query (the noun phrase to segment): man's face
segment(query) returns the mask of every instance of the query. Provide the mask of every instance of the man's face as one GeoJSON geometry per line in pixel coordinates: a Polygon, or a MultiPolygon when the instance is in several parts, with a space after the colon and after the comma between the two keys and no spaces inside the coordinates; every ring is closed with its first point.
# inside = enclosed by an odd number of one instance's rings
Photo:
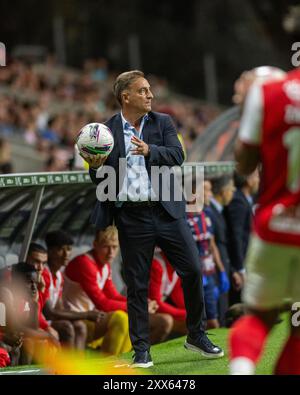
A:
{"type": "Polygon", "coordinates": [[[257,170],[254,173],[247,177],[247,182],[250,189],[250,191],[251,195],[255,195],[258,192],[260,179],[259,178],[259,174],[257,170]]]}
{"type": "Polygon", "coordinates": [[[133,82],[122,94],[123,100],[123,104],[124,104],[139,113],[144,114],[150,111],[152,107],[151,104],[153,97],[153,95],[150,89],[150,85],[146,79],[142,77],[140,77],[133,82]]]}
{"type": "Polygon", "coordinates": [[[94,243],[94,250],[97,257],[101,263],[112,263],[117,254],[119,246],[118,240],[119,239],[116,238],[109,240],[95,240],[94,243]]]}
{"type": "Polygon", "coordinates": [[[211,182],[207,180],[205,181],[204,182],[204,203],[205,205],[209,205],[210,204],[210,200],[212,196],[212,189],[211,182]]]}
{"type": "Polygon", "coordinates": [[[222,199],[222,204],[225,206],[227,206],[231,201],[232,200],[235,189],[235,187],[232,179],[225,187],[224,186],[221,193],[222,199]]]}
{"type": "Polygon", "coordinates": [[[70,259],[70,257],[72,250],[72,246],[70,245],[64,245],[62,246],[52,247],[48,249],[49,259],[50,263],[59,269],[60,268],[67,265],[70,259]]]}
{"type": "Polygon", "coordinates": [[[24,282],[26,290],[29,296],[33,299],[35,299],[38,291],[37,285],[38,281],[38,273],[32,272],[34,273],[28,273],[26,276],[25,282],[24,282]]]}
{"type": "Polygon", "coordinates": [[[26,262],[27,263],[35,268],[40,275],[44,269],[44,267],[47,262],[48,258],[47,253],[39,252],[38,252],[34,251],[36,252],[31,252],[28,256],[26,262]]]}

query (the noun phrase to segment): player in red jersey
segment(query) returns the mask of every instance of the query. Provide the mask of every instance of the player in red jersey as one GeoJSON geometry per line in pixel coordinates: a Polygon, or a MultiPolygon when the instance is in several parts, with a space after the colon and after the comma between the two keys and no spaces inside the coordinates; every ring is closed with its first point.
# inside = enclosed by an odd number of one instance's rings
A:
{"type": "Polygon", "coordinates": [[[181,285],[181,281],[176,272],[167,259],[162,251],[158,248],[157,248],[154,255],[151,266],[149,289],[149,298],[156,301],[158,305],[158,312],[170,315],[173,319],[173,326],[172,330],[183,335],[187,333],[187,329],[185,321],[186,319],[186,312],[184,302],[183,290],[181,285]]]}
{"type": "Polygon", "coordinates": [[[7,276],[7,269],[0,269],[0,368],[2,368],[11,365],[13,366],[18,364],[20,353],[20,349],[22,345],[23,339],[22,333],[16,330],[16,329],[13,305],[13,296],[11,290],[9,289],[11,278],[7,276]]]}
{"type": "MultiPolygon", "coordinates": [[[[117,354],[131,350],[131,345],[128,333],[127,299],[117,291],[112,280],[111,271],[111,264],[117,254],[119,246],[117,228],[110,226],[103,231],[98,231],[94,240],[93,249],[85,254],[78,256],[71,261],[66,268],[64,278],[65,280],[63,294],[64,303],[65,307],[73,311],[85,311],[88,309],[96,308],[109,313],[109,319],[106,326],[92,328],[92,332],[89,337],[93,340],[97,339],[105,334],[105,338],[102,344],[102,349],[108,353],[117,354]]],[[[161,314],[150,314],[150,337],[152,343],[157,343],[165,339],[172,329],[171,317],[161,314]]],[[[157,304],[153,301],[149,301],[149,313],[154,313],[157,309],[157,304]]]]}
{"type": "Polygon", "coordinates": [[[64,310],[62,302],[63,276],[61,272],[62,268],[69,262],[73,241],[69,235],[62,231],[49,232],[46,236],[46,243],[48,251],[42,246],[36,243],[31,243],[26,261],[29,265],[34,266],[38,274],[38,285],[39,323],[40,328],[48,332],[59,340],[62,345],[72,348],[81,349],[85,349],[86,335],[86,326],[83,320],[101,321],[103,313],[95,311],[90,311],[79,313],[72,312],[64,310]]]}
{"type": "MultiPolygon", "coordinates": [[[[253,233],[246,259],[247,275],[243,297],[248,309],[248,314],[236,322],[230,333],[230,370],[232,374],[252,374],[263,350],[267,337],[278,318],[278,313],[287,300],[292,303],[300,300],[300,101],[300,69],[289,73],[283,78],[253,85],[248,93],[241,122],[239,136],[236,147],[236,156],[239,171],[247,176],[261,163],[261,188],[254,220],[253,233]]],[[[277,363],[275,374],[300,374],[300,327],[292,326],[290,335],[277,363]]]]}
{"type": "Polygon", "coordinates": [[[91,310],[84,312],[72,312],[64,309],[62,299],[64,280],[62,272],[69,261],[72,250],[73,240],[66,232],[60,230],[47,233],[45,239],[48,255],[48,260],[42,273],[49,297],[47,298],[43,307],[43,312],[48,320],[51,320],[51,326],[59,333],[61,344],[78,349],[84,349],[86,344],[87,330],[84,320],[89,320],[93,322],[99,323],[104,319],[105,313],[95,310],[91,310]]]}
{"type": "Polygon", "coordinates": [[[16,331],[24,334],[23,342],[23,346],[21,350],[21,364],[30,364],[35,357],[37,350],[36,346],[41,347],[47,343],[53,352],[56,352],[60,345],[57,339],[51,333],[40,328],[39,323],[41,312],[40,306],[38,301],[39,297],[38,290],[38,274],[35,268],[27,263],[21,262],[13,266],[12,271],[11,291],[13,296],[13,299],[8,309],[10,311],[10,315],[14,315],[14,321],[8,323],[11,325],[13,324],[16,331]]]}

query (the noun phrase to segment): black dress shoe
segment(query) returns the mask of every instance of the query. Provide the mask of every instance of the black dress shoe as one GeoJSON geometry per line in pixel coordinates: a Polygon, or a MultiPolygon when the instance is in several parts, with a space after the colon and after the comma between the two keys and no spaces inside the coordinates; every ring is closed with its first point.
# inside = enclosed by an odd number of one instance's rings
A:
{"type": "Polygon", "coordinates": [[[210,341],[205,333],[201,335],[196,339],[189,336],[187,338],[184,345],[185,348],[192,351],[201,353],[201,355],[205,356],[205,357],[213,359],[214,358],[220,358],[224,356],[224,351],[219,347],[215,345],[210,341]]]}
{"type": "Polygon", "coordinates": [[[151,356],[149,352],[147,351],[143,352],[136,352],[133,357],[134,358],[133,362],[130,366],[130,367],[135,368],[148,368],[153,366],[153,364],[151,356]]]}

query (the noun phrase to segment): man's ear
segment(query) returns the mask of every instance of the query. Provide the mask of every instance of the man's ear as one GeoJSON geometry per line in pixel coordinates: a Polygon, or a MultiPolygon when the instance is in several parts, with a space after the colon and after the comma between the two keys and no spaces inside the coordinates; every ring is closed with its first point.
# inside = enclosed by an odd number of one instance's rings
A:
{"type": "Polygon", "coordinates": [[[129,93],[126,91],[124,91],[121,96],[122,96],[122,101],[126,103],[127,105],[129,102],[129,93]]]}

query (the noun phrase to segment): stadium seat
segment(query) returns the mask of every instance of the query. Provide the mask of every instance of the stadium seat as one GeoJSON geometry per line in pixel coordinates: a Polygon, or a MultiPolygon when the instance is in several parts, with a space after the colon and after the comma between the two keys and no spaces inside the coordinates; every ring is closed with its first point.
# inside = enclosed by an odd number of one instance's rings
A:
{"type": "Polygon", "coordinates": [[[73,246],[71,255],[70,260],[71,260],[77,256],[82,254],[92,249],[91,245],[82,245],[80,246],[73,246]]]}
{"type": "Polygon", "coordinates": [[[5,258],[2,256],[0,256],[0,270],[4,269],[6,266],[5,262],[5,258]]]}
{"type": "Polygon", "coordinates": [[[5,261],[6,267],[8,267],[18,263],[19,262],[19,258],[17,254],[9,253],[5,255],[5,261]]]}

